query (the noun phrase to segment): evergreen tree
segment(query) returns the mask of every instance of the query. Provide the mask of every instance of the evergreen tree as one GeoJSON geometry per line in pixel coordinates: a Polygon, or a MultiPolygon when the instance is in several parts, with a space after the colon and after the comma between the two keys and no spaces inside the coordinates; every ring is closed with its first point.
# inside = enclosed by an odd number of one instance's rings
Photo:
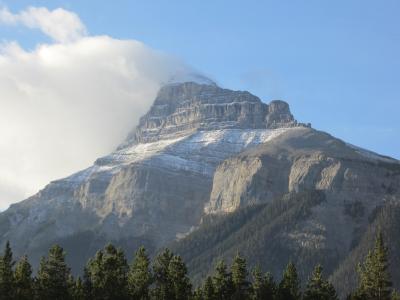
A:
{"type": "Polygon", "coordinates": [[[8,300],[13,298],[14,294],[14,278],[13,267],[15,263],[13,260],[13,256],[9,241],[7,241],[3,255],[0,259],[0,299],[8,300]]]}
{"type": "Polygon", "coordinates": [[[233,297],[233,299],[237,299],[240,300],[244,299],[248,299],[249,295],[249,285],[250,285],[247,279],[248,275],[246,263],[246,260],[237,253],[233,261],[231,268],[232,279],[234,292],[233,297]]]}
{"type": "Polygon", "coordinates": [[[70,299],[74,298],[73,297],[75,286],[76,283],[74,278],[72,274],[70,274],[68,278],[67,283],[69,291],[70,299]]]}
{"type": "Polygon", "coordinates": [[[150,261],[147,255],[144,247],[140,247],[136,253],[128,274],[128,289],[130,297],[134,299],[146,300],[149,299],[149,288],[152,282],[152,276],[150,268],[150,261]]]}
{"type": "Polygon", "coordinates": [[[231,300],[234,292],[234,290],[231,274],[227,271],[227,267],[223,260],[221,261],[217,264],[213,278],[213,284],[215,292],[216,299],[221,300],[231,300]]]}
{"type": "Polygon", "coordinates": [[[173,255],[169,249],[166,249],[156,257],[153,267],[153,271],[154,281],[155,286],[152,292],[152,298],[159,300],[169,300],[173,299],[174,294],[173,293],[173,288],[169,274],[169,265],[173,257],[173,255]]]}
{"type": "Polygon", "coordinates": [[[202,289],[200,288],[196,288],[193,293],[193,295],[191,299],[194,300],[203,300],[204,298],[203,299],[202,289]]]}
{"type": "MultiPolygon", "coordinates": [[[[93,289],[89,271],[88,268],[88,266],[85,266],[83,272],[83,279],[82,283],[83,287],[84,297],[86,299],[93,299],[94,297],[93,289]]],[[[90,261],[91,260],[89,260],[88,265],[90,261]]]]}
{"type": "Polygon", "coordinates": [[[83,300],[87,299],[85,295],[84,286],[82,279],[79,276],[76,281],[75,280],[74,285],[72,289],[72,299],[75,300],[83,300]]]}
{"type": "Polygon", "coordinates": [[[382,233],[380,231],[377,236],[375,245],[374,254],[374,275],[375,287],[376,287],[375,291],[375,295],[376,299],[390,299],[392,292],[391,286],[392,287],[391,277],[388,270],[389,266],[388,259],[388,248],[385,246],[382,233]]]}
{"type": "Polygon", "coordinates": [[[38,291],[38,298],[41,300],[61,300],[70,299],[70,293],[69,282],[70,270],[66,264],[65,259],[65,253],[61,247],[57,245],[50,248],[47,259],[42,258],[39,268],[37,279],[38,291]]]}
{"type": "Polygon", "coordinates": [[[192,294],[191,291],[192,287],[189,279],[187,275],[187,270],[186,266],[182,260],[180,256],[175,255],[171,260],[169,266],[168,272],[169,274],[169,278],[171,281],[173,296],[172,300],[185,300],[190,298],[192,294]]]}
{"type": "Polygon", "coordinates": [[[395,290],[394,289],[391,296],[391,300],[400,300],[400,293],[395,290]]]}
{"type": "Polygon", "coordinates": [[[204,300],[215,300],[217,299],[215,293],[215,291],[212,278],[209,275],[205,280],[202,291],[202,295],[204,300]]]}
{"type": "Polygon", "coordinates": [[[252,290],[252,294],[251,299],[256,300],[270,300],[274,299],[276,291],[276,285],[271,274],[269,272],[265,275],[262,274],[260,267],[257,267],[253,270],[252,275],[253,279],[252,290]]]}
{"type": "Polygon", "coordinates": [[[303,300],[337,300],[338,298],[335,290],[333,286],[327,281],[322,278],[322,267],[318,264],[314,269],[311,277],[308,282],[306,290],[303,297],[303,300]]]}
{"type": "Polygon", "coordinates": [[[46,276],[44,273],[46,262],[46,260],[44,256],[42,256],[40,260],[39,265],[38,271],[36,277],[34,277],[34,290],[35,298],[41,300],[41,298],[45,298],[44,290],[43,292],[42,290],[41,278],[46,277],[46,276]]]}
{"type": "Polygon", "coordinates": [[[290,262],[284,271],[282,280],[279,284],[278,291],[278,299],[281,300],[296,300],[301,298],[300,286],[300,282],[295,265],[291,262],[290,262]]]}
{"type": "Polygon", "coordinates": [[[19,261],[16,266],[14,274],[15,290],[15,300],[29,300],[33,299],[34,295],[33,283],[32,274],[32,269],[27,257],[28,256],[23,256],[19,261]]]}
{"type": "Polygon", "coordinates": [[[90,283],[91,291],[91,295],[94,299],[107,300],[123,300],[128,298],[127,287],[127,281],[128,265],[123,252],[121,249],[116,249],[113,245],[109,244],[102,250],[98,251],[93,259],[89,260],[87,267],[86,281],[85,285],[90,283]]]}
{"type": "Polygon", "coordinates": [[[384,300],[390,300],[392,291],[391,288],[392,284],[390,279],[390,275],[388,271],[388,251],[384,243],[382,233],[379,232],[376,238],[374,250],[369,252],[363,264],[360,264],[358,268],[359,278],[359,286],[354,295],[353,298],[357,299],[357,298],[369,300],[369,299],[384,300]]]}

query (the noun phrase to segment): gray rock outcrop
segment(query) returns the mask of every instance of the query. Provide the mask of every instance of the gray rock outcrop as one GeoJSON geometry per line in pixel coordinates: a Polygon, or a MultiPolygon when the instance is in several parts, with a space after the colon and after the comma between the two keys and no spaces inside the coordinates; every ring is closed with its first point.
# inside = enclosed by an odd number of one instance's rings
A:
{"type": "Polygon", "coordinates": [[[302,190],[323,190],[337,203],[344,203],[362,201],[365,205],[367,200],[372,203],[370,208],[387,198],[400,196],[400,174],[391,170],[399,167],[399,161],[374,154],[368,151],[347,144],[325,133],[303,127],[299,127],[288,131],[270,142],[248,150],[226,160],[219,165],[214,175],[213,186],[209,202],[206,206],[206,213],[225,213],[234,211],[240,207],[251,204],[269,201],[290,192],[298,192],[302,190]]]}
{"type": "Polygon", "coordinates": [[[197,130],[210,130],[234,128],[239,129],[257,129],[291,127],[297,124],[289,110],[289,105],[283,101],[273,101],[268,105],[264,103],[257,97],[248,92],[236,91],[221,88],[216,85],[202,85],[192,82],[188,82],[181,84],[171,84],[161,88],[149,112],[141,118],[138,126],[130,135],[129,140],[140,142],[148,142],[180,135],[186,135],[197,130]]]}
{"type": "Polygon", "coordinates": [[[140,121],[139,125],[119,148],[109,155],[98,159],[93,166],[63,179],[52,182],[36,195],[12,206],[0,216],[0,242],[10,240],[17,255],[28,253],[35,264],[46,251],[50,244],[57,243],[65,244],[68,252],[73,254],[77,247],[86,254],[71,258],[74,267],[82,264],[102,241],[113,241],[120,244],[124,241],[131,240],[146,244],[149,248],[156,249],[175,239],[183,236],[199,224],[202,217],[205,203],[209,200],[214,170],[221,161],[246,149],[268,141],[283,133],[294,124],[287,105],[274,108],[274,129],[268,129],[267,118],[270,107],[251,93],[224,89],[212,84],[200,84],[193,82],[167,84],[161,88],[150,110],[140,121]],[[75,245],[85,235],[85,245],[75,245]]]}

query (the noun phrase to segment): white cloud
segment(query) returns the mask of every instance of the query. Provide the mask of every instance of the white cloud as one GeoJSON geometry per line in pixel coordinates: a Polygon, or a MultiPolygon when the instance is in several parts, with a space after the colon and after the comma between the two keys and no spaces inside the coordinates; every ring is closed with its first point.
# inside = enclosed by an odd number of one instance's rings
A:
{"type": "MultiPolygon", "coordinates": [[[[79,35],[74,41],[68,38],[68,43],[40,44],[34,51],[27,51],[21,48],[18,43],[12,42],[2,45],[0,52],[0,209],[6,208],[10,203],[23,199],[37,191],[50,181],[67,175],[90,165],[96,158],[113,150],[124,138],[137,122],[139,117],[147,111],[161,83],[166,81],[173,73],[188,70],[182,63],[164,54],[151,49],[140,42],[132,40],[119,40],[106,36],[83,37],[79,35]]],[[[58,41],[65,41],[64,37],[75,35],[83,25],[71,30],[69,18],[64,22],[61,17],[57,24],[67,24],[66,29],[61,26],[50,34],[58,41]]],[[[57,18],[53,16],[55,11],[49,12],[45,9],[29,8],[27,12],[37,11],[46,12],[37,17],[31,17],[44,30],[57,18]]],[[[15,15],[3,10],[0,19],[7,23],[20,22],[28,25],[28,21],[21,21],[25,12],[15,15]]],[[[70,12],[63,11],[61,15],[68,16],[70,12]]],[[[78,18],[76,24],[81,24],[78,18]]]]}
{"type": "Polygon", "coordinates": [[[20,24],[34,29],[38,29],[56,41],[65,43],[66,42],[76,41],[87,34],[87,31],[84,25],[75,13],[60,8],[50,11],[46,8],[42,7],[30,7],[23,11],[17,14],[12,13],[6,8],[4,7],[0,9],[0,22],[9,25],[18,25],[20,24]]]}

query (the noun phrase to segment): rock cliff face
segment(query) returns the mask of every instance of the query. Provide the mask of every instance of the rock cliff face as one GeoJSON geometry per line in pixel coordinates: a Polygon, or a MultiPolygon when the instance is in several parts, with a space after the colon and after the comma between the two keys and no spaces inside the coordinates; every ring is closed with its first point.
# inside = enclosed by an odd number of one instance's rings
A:
{"type": "MultiPolygon", "coordinates": [[[[125,142],[114,152],[97,160],[93,166],[63,179],[52,182],[37,194],[24,201],[14,205],[0,216],[0,238],[2,243],[9,239],[13,244],[16,254],[29,253],[35,262],[50,244],[57,242],[76,245],[73,241],[89,233],[86,243],[84,259],[91,254],[89,250],[102,241],[112,240],[118,243],[127,240],[135,240],[154,249],[186,234],[200,223],[206,203],[209,199],[215,167],[225,158],[275,138],[297,124],[284,102],[274,102],[269,105],[247,92],[235,91],[220,88],[214,84],[200,84],[191,82],[162,86],[149,112],[141,119],[139,124],[125,142]]],[[[71,245],[70,253],[75,251],[71,245]]]]}
{"type": "Polygon", "coordinates": [[[327,134],[309,128],[299,127],[288,131],[267,144],[263,144],[243,152],[236,156],[227,159],[218,166],[214,175],[213,186],[209,202],[206,207],[206,213],[224,213],[231,212],[242,206],[270,201],[287,193],[309,190],[321,190],[335,203],[347,204],[360,201],[371,209],[378,205],[383,200],[400,196],[400,174],[392,169],[399,166],[398,160],[380,156],[345,143],[327,134]]]}
{"type": "MultiPolygon", "coordinates": [[[[111,241],[125,248],[130,254],[135,247],[143,244],[151,251],[184,237],[201,226],[202,222],[209,217],[222,216],[258,204],[268,204],[286,195],[314,191],[323,194],[325,201],[313,203],[310,215],[295,224],[284,225],[276,241],[286,245],[286,250],[302,249],[306,256],[310,249],[323,249],[336,255],[329,256],[336,263],[342,260],[366,227],[375,208],[388,201],[398,201],[400,192],[400,161],[378,155],[345,143],[325,133],[317,131],[297,122],[292,115],[286,102],[278,100],[266,104],[250,93],[223,89],[212,83],[185,82],[177,84],[169,84],[161,88],[151,108],[124,142],[111,154],[96,160],[94,165],[66,178],[54,181],[37,194],[12,206],[0,215],[0,244],[10,240],[16,255],[28,254],[33,262],[37,262],[51,244],[58,243],[65,247],[72,267],[76,273],[91,255],[106,242],[111,241]]],[[[288,257],[282,252],[278,262],[286,264],[288,257]]]]}
{"type": "Polygon", "coordinates": [[[161,88],[153,105],[148,113],[141,118],[139,125],[130,136],[129,141],[147,142],[190,134],[196,130],[239,129],[257,129],[291,127],[298,125],[290,112],[288,104],[282,101],[273,101],[268,105],[264,103],[257,97],[247,92],[227,90],[214,85],[202,85],[192,82],[188,82],[181,84],[171,84],[161,88]]]}

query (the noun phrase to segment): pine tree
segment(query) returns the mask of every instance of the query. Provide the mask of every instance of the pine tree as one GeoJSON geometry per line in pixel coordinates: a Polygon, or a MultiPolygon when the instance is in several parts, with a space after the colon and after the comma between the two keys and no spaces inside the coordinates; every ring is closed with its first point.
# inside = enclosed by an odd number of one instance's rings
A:
{"type": "Polygon", "coordinates": [[[75,300],[83,300],[87,299],[85,295],[84,286],[82,279],[79,276],[76,281],[75,280],[74,285],[72,289],[72,299],[75,300]]]}
{"type": "Polygon", "coordinates": [[[294,264],[290,262],[287,266],[283,274],[283,278],[279,284],[278,291],[278,299],[283,300],[296,300],[301,298],[300,285],[300,280],[299,280],[296,268],[294,264]]]}
{"type": "Polygon", "coordinates": [[[37,280],[38,287],[39,299],[44,300],[63,300],[70,299],[70,289],[69,284],[70,270],[66,264],[65,259],[65,253],[61,247],[57,245],[50,248],[47,259],[42,258],[39,268],[37,280]]]}
{"type": "Polygon", "coordinates": [[[373,251],[369,251],[363,264],[358,264],[357,270],[359,277],[359,286],[357,290],[355,292],[353,296],[354,299],[363,298],[367,299],[367,295],[368,291],[372,290],[373,286],[373,280],[372,276],[373,272],[373,260],[374,260],[373,256],[373,251]]]}
{"type": "Polygon", "coordinates": [[[33,283],[32,274],[32,269],[27,257],[28,256],[23,256],[18,262],[16,266],[14,274],[15,290],[15,300],[29,300],[33,299],[34,295],[33,283]]]}
{"type": "Polygon", "coordinates": [[[233,295],[233,299],[243,300],[244,299],[248,299],[249,295],[249,285],[250,285],[247,279],[248,274],[247,269],[246,260],[237,253],[233,261],[231,268],[232,279],[234,292],[233,295]]]}
{"type": "Polygon", "coordinates": [[[121,249],[116,249],[113,245],[109,244],[102,250],[98,251],[93,259],[89,260],[87,267],[86,281],[85,286],[90,282],[91,291],[91,295],[94,299],[109,300],[123,300],[128,298],[127,285],[127,281],[128,265],[123,252],[121,249]]]}
{"type": "Polygon", "coordinates": [[[202,289],[200,288],[196,288],[193,293],[192,300],[203,300],[204,298],[203,299],[202,289]]]}
{"type": "Polygon", "coordinates": [[[391,286],[392,287],[391,277],[388,270],[389,265],[388,260],[388,250],[384,243],[383,236],[381,232],[379,232],[376,240],[374,252],[374,256],[375,260],[374,267],[375,291],[375,295],[376,299],[390,299],[392,292],[391,286]]]}
{"type": "Polygon", "coordinates": [[[90,276],[90,273],[88,269],[88,266],[90,262],[90,259],[88,263],[84,268],[83,273],[83,280],[82,282],[83,286],[84,298],[87,299],[94,299],[94,295],[93,288],[90,276]]]}
{"type": "Polygon", "coordinates": [[[35,298],[39,299],[41,300],[42,298],[44,299],[46,298],[45,291],[44,289],[43,291],[42,278],[44,278],[48,276],[45,274],[46,264],[46,259],[43,255],[40,260],[39,265],[38,271],[36,276],[34,279],[34,290],[35,298]]]}
{"type": "Polygon", "coordinates": [[[94,258],[90,258],[85,268],[84,278],[84,282],[85,294],[94,299],[101,299],[103,292],[104,286],[103,288],[104,283],[103,280],[104,276],[104,272],[102,264],[103,254],[104,256],[103,250],[98,250],[95,255],[94,258]]]}
{"type": "Polygon", "coordinates": [[[14,278],[13,267],[15,263],[13,260],[13,256],[9,241],[7,241],[3,255],[0,259],[0,299],[8,300],[13,298],[14,294],[14,278]]]}
{"type": "Polygon", "coordinates": [[[232,278],[231,274],[227,271],[227,267],[223,260],[221,261],[217,264],[213,278],[213,284],[215,292],[216,299],[221,300],[231,300],[234,292],[232,278]]]}
{"type": "Polygon", "coordinates": [[[74,278],[72,274],[70,274],[67,281],[70,298],[71,300],[73,297],[75,286],[76,283],[74,278]]]}
{"type": "Polygon", "coordinates": [[[395,290],[394,289],[391,296],[391,300],[400,300],[400,293],[395,290]]]}
{"type": "Polygon", "coordinates": [[[303,300],[337,300],[338,298],[335,290],[333,286],[327,281],[322,278],[322,267],[318,264],[314,269],[313,273],[308,282],[306,290],[303,297],[303,300]]]}
{"type": "Polygon", "coordinates": [[[252,275],[253,279],[252,290],[252,294],[251,299],[256,300],[270,300],[274,299],[276,291],[276,285],[272,276],[269,272],[265,275],[262,274],[260,267],[257,267],[253,270],[252,275]]]}
{"type": "Polygon", "coordinates": [[[173,255],[169,249],[166,249],[156,257],[153,267],[153,271],[154,281],[155,287],[152,292],[152,298],[159,300],[168,300],[173,299],[173,288],[169,274],[169,265],[174,255],[173,255]]]}
{"type": "Polygon", "coordinates": [[[168,271],[171,282],[173,294],[173,298],[170,300],[184,300],[189,299],[192,295],[192,287],[189,279],[187,275],[187,270],[186,266],[179,255],[174,255],[169,264],[169,268],[168,271]]]}
{"type": "Polygon", "coordinates": [[[369,299],[386,300],[390,300],[392,291],[391,288],[392,284],[390,279],[390,275],[388,271],[388,251],[384,243],[382,234],[380,231],[377,235],[373,251],[369,251],[364,263],[359,265],[358,269],[359,277],[359,286],[354,295],[353,298],[359,298],[369,300],[369,299]]]}
{"type": "Polygon", "coordinates": [[[146,300],[150,298],[149,292],[149,288],[152,282],[152,276],[150,268],[150,261],[147,255],[144,247],[140,247],[136,253],[128,274],[128,291],[130,296],[134,299],[146,300]]]}
{"type": "Polygon", "coordinates": [[[202,295],[204,300],[216,300],[215,290],[214,287],[212,279],[210,276],[208,276],[205,281],[202,290],[202,295]]]}
{"type": "Polygon", "coordinates": [[[203,283],[203,286],[199,288],[199,293],[201,297],[202,300],[216,300],[214,285],[211,277],[209,276],[207,276],[203,283]]]}

